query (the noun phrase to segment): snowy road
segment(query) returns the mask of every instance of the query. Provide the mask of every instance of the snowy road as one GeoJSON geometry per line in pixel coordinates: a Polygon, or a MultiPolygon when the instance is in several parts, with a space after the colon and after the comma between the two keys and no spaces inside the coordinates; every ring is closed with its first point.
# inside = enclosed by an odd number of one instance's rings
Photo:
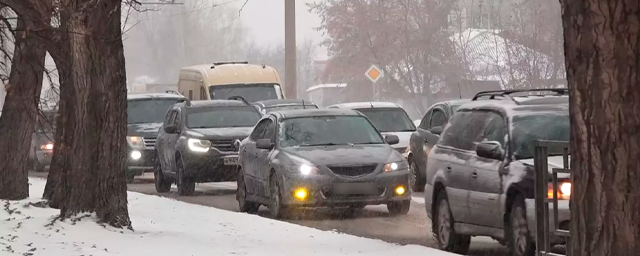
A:
{"type": "MultiPolygon", "coordinates": [[[[303,211],[298,213],[296,218],[287,220],[288,222],[304,226],[316,228],[322,230],[331,230],[363,237],[379,239],[389,242],[404,244],[415,244],[435,247],[435,241],[430,232],[430,221],[426,215],[421,194],[415,194],[409,215],[396,217],[389,217],[386,206],[369,206],[359,215],[346,217],[341,215],[336,211],[327,210],[303,211]]],[[[179,196],[175,187],[168,193],[159,195],[165,197],[173,198],[179,201],[233,211],[238,211],[237,201],[235,199],[235,183],[208,183],[197,185],[195,196],[187,197],[179,196]]],[[[507,256],[506,249],[490,238],[473,238],[469,255],[478,256],[507,256]]],[[[157,195],[153,183],[153,175],[147,175],[137,178],[136,183],[130,185],[128,190],[151,195],[157,195]]],[[[261,206],[259,216],[268,217],[268,210],[261,206]]],[[[46,177],[45,174],[37,173],[32,176],[46,177]]]]}

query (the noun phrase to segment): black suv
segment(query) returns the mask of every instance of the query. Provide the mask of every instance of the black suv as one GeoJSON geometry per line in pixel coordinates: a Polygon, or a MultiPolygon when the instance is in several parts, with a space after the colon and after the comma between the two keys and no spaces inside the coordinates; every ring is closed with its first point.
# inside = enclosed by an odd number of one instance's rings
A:
{"type": "Polygon", "coordinates": [[[135,176],[143,174],[146,171],[152,171],[155,157],[156,157],[154,149],[155,141],[168,109],[177,102],[185,99],[183,96],[169,93],[146,93],[142,94],[131,94],[127,96],[127,132],[128,156],[126,160],[126,178],[127,182],[132,182],[135,176]]]}
{"type": "Polygon", "coordinates": [[[156,190],[161,193],[169,191],[172,182],[177,183],[179,195],[192,195],[195,190],[195,183],[210,182],[235,181],[237,177],[238,157],[238,144],[251,133],[253,127],[262,116],[254,106],[243,100],[224,100],[192,101],[186,100],[184,102],[178,103],[169,109],[155,145],[158,156],[154,169],[156,190]]]}
{"type": "MultiPolygon", "coordinates": [[[[428,155],[425,192],[425,206],[433,225],[432,230],[442,250],[463,254],[468,250],[471,236],[488,236],[508,245],[514,256],[526,256],[535,254],[535,227],[534,176],[533,163],[535,140],[545,140],[568,141],[570,134],[567,89],[537,89],[483,92],[475,96],[471,102],[461,106],[453,116],[442,134],[441,138],[428,155]],[[514,96],[522,92],[525,96],[514,96]]],[[[569,176],[559,176],[561,196],[558,207],[560,226],[567,225],[570,218],[568,205],[571,189],[569,176]]],[[[562,155],[565,149],[549,149],[549,164],[562,166],[562,155]]],[[[555,244],[564,242],[555,237],[555,244]]]]}
{"type": "Polygon", "coordinates": [[[469,100],[462,99],[456,100],[440,102],[433,105],[429,108],[415,131],[411,134],[407,159],[410,165],[411,172],[410,179],[410,185],[413,191],[420,192],[424,191],[424,187],[426,183],[425,175],[426,169],[426,163],[427,157],[431,149],[437,142],[444,128],[457,109],[463,104],[469,102],[469,100]]]}

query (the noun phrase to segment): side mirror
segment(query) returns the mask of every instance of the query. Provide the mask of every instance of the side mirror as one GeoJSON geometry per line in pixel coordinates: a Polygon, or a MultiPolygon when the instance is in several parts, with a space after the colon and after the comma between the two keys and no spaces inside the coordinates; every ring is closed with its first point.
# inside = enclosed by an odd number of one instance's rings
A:
{"type": "Polygon", "coordinates": [[[441,135],[443,131],[443,127],[441,126],[437,126],[432,128],[429,130],[433,135],[441,135]]]}
{"type": "Polygon", "coordinates": [[[476,153],[479,156],[485,158],[496,160],[503,160],[504,158],[504,151],[500,143],[493,141],[484,141],[486,142],[481,142],[477,144],[476,153]]]}
{"type": "Polygon", "coordinates": [[[274,145],[273,144],[269,139],[258,139],[256,143],[256,147],[259,149],[263,149],[268,150],[272,149],[274,145]]]}
{"type": "Polygon", "coordinates": [[[164,131],[169,134],[173,134],[178,133],[178,127],[176,125],[172,124],[170,125],[168,125],[164,127],[164,131]]]}
{"type": "Polygon", "coordinates": [[[399,137],[395,135],[386,135],[385,137],[385,141],[390,145],[394,145],[399,143],[399,137]]]}

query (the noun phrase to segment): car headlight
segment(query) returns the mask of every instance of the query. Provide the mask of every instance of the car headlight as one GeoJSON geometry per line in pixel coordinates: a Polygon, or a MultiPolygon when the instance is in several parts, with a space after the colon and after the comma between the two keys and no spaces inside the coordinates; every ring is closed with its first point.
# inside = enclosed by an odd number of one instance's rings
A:
{"type": "Polygon", "coordinates": [[[211,146],[211,142],[207,140],[193,139],[188,139],[188,145],[189,149],[195,152],[208,152],[211,146]]]}
{"type": "Polygon", "coordinates": [[[144,148],[144,142],[142,137],[136,136],[127,136],[126,138],[128,143],[130,147],[136,149],[140,149],[144,148]]]}
{"type": "MultiPolygon", "coordinates": [[[[559,200],[569,200],[571,195],[571,183],[569,182],[559,182],[558,185],[558,189],[557,191],[559,200]]],[[[553,200],[554,196],[553,184],[549,183],[548,186],[548,198],[553,200]]]]}
{"type": "Polygon", "coordinates": [[[41,145],[40,149],[41,148],[43,150],[52,150],[54,146],[53,143],[49,143],[41,145]]]}
{"type": "Polygon", "coordinates": [[[408,169],[409,167],[408,163],[405,161],[400,161],[396,162],[393,162],[385,164],[384,168],[384,172],[390,172],[408,169]]]}
{"type": "Polygon", "coordinates": [[[301,174],[306,175],[314,174],[318,174],[319,172],[318,168],[314,166],[306,164],[301,164],[300,166],[299,164],[298,170],[301,174]]]}

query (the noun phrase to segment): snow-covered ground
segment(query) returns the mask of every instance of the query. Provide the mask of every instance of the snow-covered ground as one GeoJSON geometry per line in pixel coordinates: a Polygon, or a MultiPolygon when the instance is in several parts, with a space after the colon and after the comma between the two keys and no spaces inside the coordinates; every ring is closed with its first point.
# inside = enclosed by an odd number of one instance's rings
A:
{"type": "Polygon", "coordinates": [[[135,231],[113,229],[97,224],[92,216],[85,216],[77,220],[58,221],[51,224],[58,211],[54,209],[36,207],[30,204],[37,203],[45,185],[45,180],[31,178],[30,194],[34,197],[21,201],[0,201],[0,255],[35,255],[58,256],[86,255],[101,256],[124,255],[151,256],[172,255],[258,255],[262,256],[281,255],[319,255],[323,256],[340,255],[365,255],[369,256],[396,255],[410,256],[414,255],[451,256],[455,255],[429,248],[415,245],[404,246],[343,234],[309,228],[252,215],[232,212],[196,205],[184,203],[169,199],[129,192],[129,210],[135,231]]]}

